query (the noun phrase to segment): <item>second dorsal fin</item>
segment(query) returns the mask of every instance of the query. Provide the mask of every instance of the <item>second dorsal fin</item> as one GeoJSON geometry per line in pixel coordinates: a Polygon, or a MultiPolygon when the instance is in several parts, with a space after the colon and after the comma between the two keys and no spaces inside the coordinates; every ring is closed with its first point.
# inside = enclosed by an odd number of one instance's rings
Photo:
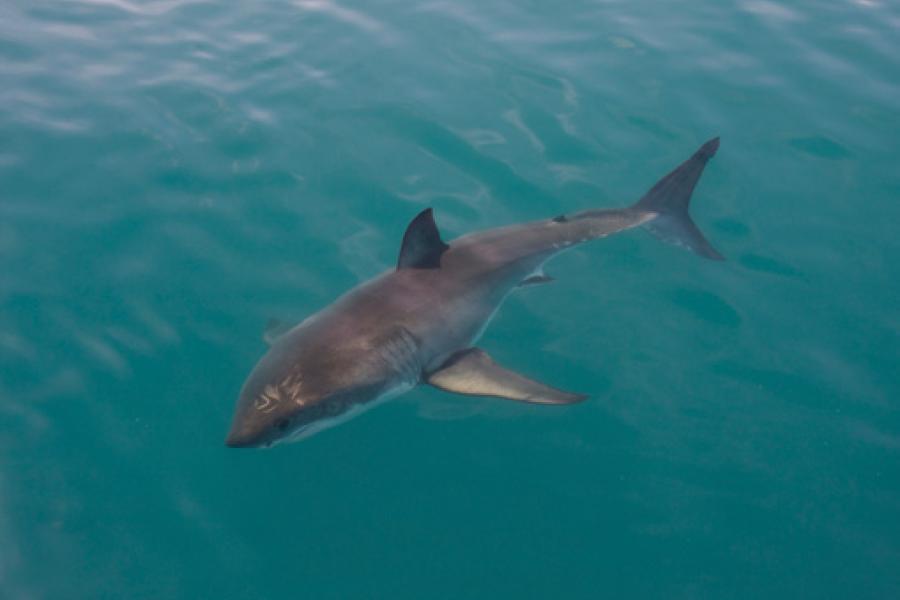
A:
{"type": "Polygon", "coordinates": [[[432,208],[428,208],[419,213],[409,224],[404,235],[398,260],[397,269],[414,268],[439,268],[441,255],[450,247],[440,239],[440,234],[434,221],[432,208]]]}

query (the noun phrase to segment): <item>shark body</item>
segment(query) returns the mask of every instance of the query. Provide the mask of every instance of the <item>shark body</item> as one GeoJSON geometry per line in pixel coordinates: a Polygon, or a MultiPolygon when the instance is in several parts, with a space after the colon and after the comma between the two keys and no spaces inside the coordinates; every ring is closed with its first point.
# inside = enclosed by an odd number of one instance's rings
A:
{"type": "Polygon", "coordinates": [[[704,144],[694,155],[657,183],[641,200],[627,208],[594,210],[465,235],[447,244],[442,241],[430,208],[422,212],[408,225],[396,268],[354,288],[277,339],[251,372],[241,391],[226,444],[232,447],[264,447],[282,441],[299,439],[350,418],[388,398],[424,383],[455,393],[490,396],[541,404],[571,404],[588,398],[584,395],[565,391],[537,382],[498,365],[483,351],[473,346],[506,296],[517,287],[549,282],[541,267],[552,256],[575,245],[642,225],[662,240],[685,247],[706,258],[721,260],[721,255],[708,243],[687,213],[691,194],[708,160],[714,155],[720,142],[716,138],[704,144]]]}

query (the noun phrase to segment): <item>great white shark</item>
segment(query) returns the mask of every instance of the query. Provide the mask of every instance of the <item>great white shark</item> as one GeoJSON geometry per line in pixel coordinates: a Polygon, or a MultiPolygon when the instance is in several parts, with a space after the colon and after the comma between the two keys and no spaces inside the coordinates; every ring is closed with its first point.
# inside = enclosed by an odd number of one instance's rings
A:
{"type": "Polygon", "coordinates": [[[300,439],[345,420],[421,383],[458,394],[490,396],[528,403],[564,405],[583,401],[587,395],[565,391],[536,381],[497,364],[485,351],[473,346],[506,296],[517,287],[551,281],[541,270],[547,259],[578,244],[640,226],[667,242],[682,246],[707,259],[722,260],[688,215],[690,198],[705,166],[718,149],[719,139],[713,138],[651,188],[641,199],[629,207],[592,210],[469,234],[446,243],[441,238],[429,207],[410,222],[403,238],[397,266],[347,292],[330,305],[278,337],[252,370],[240,393],[226,445],[233,447],[268,447],[277,442],[300,439]]]}

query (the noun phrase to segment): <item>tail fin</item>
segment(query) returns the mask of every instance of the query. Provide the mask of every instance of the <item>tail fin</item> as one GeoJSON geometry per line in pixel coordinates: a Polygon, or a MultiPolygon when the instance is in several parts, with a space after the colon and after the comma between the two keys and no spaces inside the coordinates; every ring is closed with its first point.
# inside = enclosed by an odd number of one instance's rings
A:
{"type": "Polygon", "coordinates": [[[642,210],[656,212],[659,216],[644,225],[652,234],[663,241],[686,248],[703,257],[715,260],[724,260],[723,256],[714,249],[691,219],[688,212],[691,195],[708,161],[716,152],[719,146],[719,137],[708,141],[699,148],[693,156],[663,178],[636,203],[635,207],[642,210]]]}

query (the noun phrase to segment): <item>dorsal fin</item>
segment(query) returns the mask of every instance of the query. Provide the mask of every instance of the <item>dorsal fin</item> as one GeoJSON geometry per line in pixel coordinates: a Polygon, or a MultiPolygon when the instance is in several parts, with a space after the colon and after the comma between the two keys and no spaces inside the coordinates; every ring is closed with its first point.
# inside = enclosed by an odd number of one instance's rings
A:
{"type": "Polygon", "coordinates": [[[414,268],[439,268],[441,255],[450,247],[440,239],[440,234],[434,221],[432,208],[428,208],[419,213],[410,223],[404,235],[398,260],[397,269],[414,268]]]}

